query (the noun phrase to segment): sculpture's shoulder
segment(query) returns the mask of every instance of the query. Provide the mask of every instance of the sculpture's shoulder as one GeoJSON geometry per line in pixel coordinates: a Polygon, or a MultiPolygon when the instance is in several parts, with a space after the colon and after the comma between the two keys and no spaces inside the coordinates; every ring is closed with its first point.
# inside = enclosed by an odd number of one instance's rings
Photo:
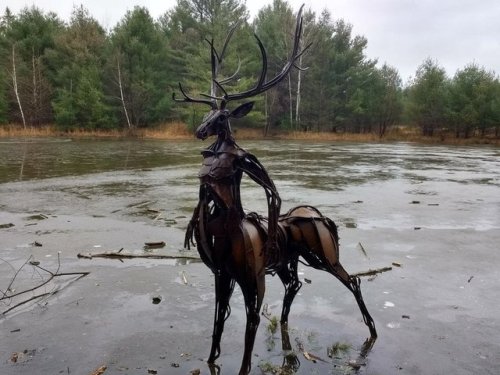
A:
{"type": "Polygon", "coordinates": [[[212,147],[202,151],[203,161],[202,167],[199,173],[200,178],[208,176],[215,179],[220,179],[234,175],[238,169],[239,161],[247,156],[247,152],[235,144],[223,144],[216,148],[212,147]]]}
{"type": "Polygon", "coordinates": [[[249,154],[247,152],[237,144],[234,142],[223,142],[220,146],[213,150],[216,152],[220,154],[226,154],[231,155],[236,158],[242,158],[249,154]]]}

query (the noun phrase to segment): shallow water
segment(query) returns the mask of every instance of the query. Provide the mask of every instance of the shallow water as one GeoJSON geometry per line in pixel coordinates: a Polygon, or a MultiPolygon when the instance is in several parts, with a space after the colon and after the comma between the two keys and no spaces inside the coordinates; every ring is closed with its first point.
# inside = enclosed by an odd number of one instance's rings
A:
{"type": "MultiPolygon", "coordinates": [[[[23,309],[0,320],[0,374],[64,373],[87,374],[104,363],[108,366],[107,374],[146,373],[149,367],[166,374],[186,374],[198,367],[206,374],[209,370],[203,360],[209,353],[213,307],[213,285],[209,271],[203,264],[160,260],[137,260],[122,262],[102,259],[76,260],[76,253],[116,250],[141,251],[145,242],[164,240],[167,244],[162,253],[182,255],[183,233],[197,200],[197,173],[201,160],[199,151],[208,144],[194,141],[100,140],[44,139],[4,139],[0,141],[0,224],[14,224],[0,230],[0,290],[4,290],[12,278],[12,274],[31,254],[50,270],[58,267],[58,256],[63,270],[89,270],[91,274],[42,304],[29,304],[23,309]],[[19,364],[10,362],[12,352],[36,353],[19,364]],[[162,302],[156,306],[150,302],[153,295],[162,295],[162,302]],[[44,246],[33,246],[35,240],[44,246]]],[[[362,288],[366,304],[377,324],[379,338],[358,372],[369,374],[494,374],[500,360],[498,266],[500,262],[500,150],[492,147],[425,146],[412,144],[367,144],[261,141],[240,143],[257,156],[273,178],[283,199],[283,211],[299,204],[312,204],[337,222],[341,239],[341,261],[351,273],[392,265],[393,269],[372,279],[363,278],[362,288]]],[[[359,349],[368,333],[351,296],[330,275],[301,267],[301,277],[308,279],[293,305],[290,319],[292,344],[301,362],[298,374],[335,374],[354,373],[349,360],[359,360],[359,349]],[[335,358],[328,358],[327,348],[337,342],[350,344],[351,349],[335,358]],[[297,350],[297,343],[326,361],[310,362],[297,350]]],[[[244,308],[242,295],[237,289],[232,300],[232,315],[227,322],[220,360],[222,374],[235,374],[240,364],[244,332],[244,308]]],[[[255,345],[252,374],[261,374],[257,364],[280,364],[283,360],[279,332],[272,336],[266,330],[267,322],[263,317],[255,345]]],[[[265,194],[247,177],[242,183],[242,199],[246,209],[265,213],[265,194]]],[[[271,314],[279,316],[283,291],[277,279],[269,278],[266,299],[271,314]]],[[[37,276],[26,268],[15,281],[29,285],[37,276]]]]}

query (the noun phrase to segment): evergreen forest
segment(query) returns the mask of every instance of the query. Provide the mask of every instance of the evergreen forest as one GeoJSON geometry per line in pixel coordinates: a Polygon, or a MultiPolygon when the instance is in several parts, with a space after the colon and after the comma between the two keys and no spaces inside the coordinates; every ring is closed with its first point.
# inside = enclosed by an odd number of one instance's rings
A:
{"type": "MultiPolygon", "coordinates": [[[[14,14],[7,8],[0,17],[0,124],[18,124],[24,128],[54,125],[62,131],[148,128],[179,120],[192,127],[199,123],[208,108],[173,102],[172,92],[179,94],[179,81],[190,95],[209,94],[211,81],[209,40],[219,51],[231,27],[238,23],[227,49],[220,75],[227,77],[237,72],[237,78],[225,87],[230,92],[240,92],[253,86],[259,76],[262,64],[260,51],[254,32],[266,48],[268,63],[268,77],[274,77],[280,71],[290,52],[297,13],[286,0],[276,0],[261,9],[251,21],[244,0],[177,0],[176,5],[156,20],[152,17],[147,8],[137,7],[127,12],[117,24],[106,31],[84,6],[75,6],[70,21],[63,21],[55,14],[32,6],[14,14]]],[[[495,72],[470,62],[452,77],[431,57],[422,62],[409,82],[403,82],[396,68],[366,56],[367,37],[353,34],[353,26],[342,19],[336,19],[325,9],[320,15],[305,8],[302,46],[311,45],[296,63],[303,69],[294,69],[278,86],[255,98],[254,111],[238,122],[239,126],[260,128],[267,132],[292,131],[318,131],[386,134],[392,127],[403,125],[416,127],[425,135],[430,136],[447,132],[458,138],[477,136],[500,137],[500,80],[495,72]]]]}

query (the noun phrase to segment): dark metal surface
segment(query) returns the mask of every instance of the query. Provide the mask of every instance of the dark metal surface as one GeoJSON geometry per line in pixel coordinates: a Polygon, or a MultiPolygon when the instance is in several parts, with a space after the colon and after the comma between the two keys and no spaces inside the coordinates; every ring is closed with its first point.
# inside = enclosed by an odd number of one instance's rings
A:
{"type": "MultiPolygon", "coordinates": [[[[302,7],[298,14],[292,52],[279,75],[266,82],[266,71],[267,63],[265,50],[257,36],[263,60],[261,75],[255,87],[242,93],[228,94],[222,85],[226,80],[217,81],[220,64],[234,28],[230,31],[221,54],[217,53],[211,41],[212,83],[211,93],[202,99],[191,98],[179,84],[184,99],[173,99],[177,101],[209,104],[212,108],[196,131],[196,137],[203,140],[211,136],[217,136],[215,142],[202,152],[203,162],[199,175],[200,183],[199,200],[187,229],[184,247],[196,246],[202,259],[215,275],[215,311],[212,344],[208,362],[213,365],[220,354],[220,343],[225,321],[230,315],[229,302],[236,282],[240,287],[244,297],[247,318],[244,353],[239,375],[250,373],[251,357],[257,329],[260,321],[259,315],[265,290],[265,274],[277,274],[285,286],[285,293],[281,317],[282,330],[286,331],[291,304],[301,286],[297,273],[299,257],[312,267],[329,272],[352,292],[360,308],[365,324],[369,327],[370,337],[365,344],[364,351],[368,351],[377,336],[374,322],[367,310],[361,294],[359,278],[350,276],[339,262],[339,254],[337,228],[333,221],[321,214],[315,207],[299,206],[280,216],[281,201],[273,181],[257,158],[237,145],[231,133],[229,119],[243,117],[253,108],[253,102],[242,104],[232,111],[225,108],[228,101],[251,97],[266,91],[286,77],[296,60],[303,52],[298,52],[302,26],[302,7]],[[267,200],[268,214],[267,219],[255,213],[245,213],[240,196],[240,183],[244,173],[263,188],[267,200]]],[[[290,350],[289,340],[283,340],[283,350],[290,350]]]]}

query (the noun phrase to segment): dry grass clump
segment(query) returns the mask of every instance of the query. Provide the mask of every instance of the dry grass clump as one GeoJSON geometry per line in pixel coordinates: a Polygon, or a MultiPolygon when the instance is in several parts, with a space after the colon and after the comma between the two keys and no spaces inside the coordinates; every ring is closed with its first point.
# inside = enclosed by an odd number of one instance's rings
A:
{"type": "Polygon", "coordinates": [[[264,139],[264,131],[263,129],[253,128],[232,128],[234,135],[237,139],[255,140],[253,139],[264,139]]]}
{"type": "Polygon", "coordinates": [[[324,132],[306,132],[294,131],[289,133],[277,136],[282,139],[298,140],[313,141],[341,141],[364,142],[368,142],[379,141],[380,139],[376,134],[370,133],[346,133],[324,132]]]}
{"type": "Polygon", "coordinates": [[[1,126],[0,127],[0,137],[48,137],[52,136],[56,134],[55,128],[51,126],[29,127],[25,128],[20,124],[10,124],[1,126]]]}
{"type": "Polygon", "coordinates": [[[115,129],[109,130],[96,129],[96,130],[74,129],[66,131],[56,131],[54,135],[60,135],[73,137],[78,138],[90,137],[91,138],[103,138],[101,137],[117,138],[127,136],[127,133],[122,130],[115,129]]]}
{"type": "Polygon", "coordinates": [[[28,127],[24,128],[21,124],[11,124],[0,126],[0,138],[17,137],[55,137],[59,136],[70,137],[120,137],[126,135],[123,130],[98,130],[74,129],[63,131],[58,129],[52,125],[42,125],[34,127],[28,127]]]}
{"type": "Polygon", "coordinates": [[[137,131],[137,135],[144,138],[161,139],[189,139],[193,137],[192,131],[189,131],[187,125],[181,122],[173,122],[171,123],[165,123],[155,127],[151,128],[147,128],[141,129],[137,131]]]}

